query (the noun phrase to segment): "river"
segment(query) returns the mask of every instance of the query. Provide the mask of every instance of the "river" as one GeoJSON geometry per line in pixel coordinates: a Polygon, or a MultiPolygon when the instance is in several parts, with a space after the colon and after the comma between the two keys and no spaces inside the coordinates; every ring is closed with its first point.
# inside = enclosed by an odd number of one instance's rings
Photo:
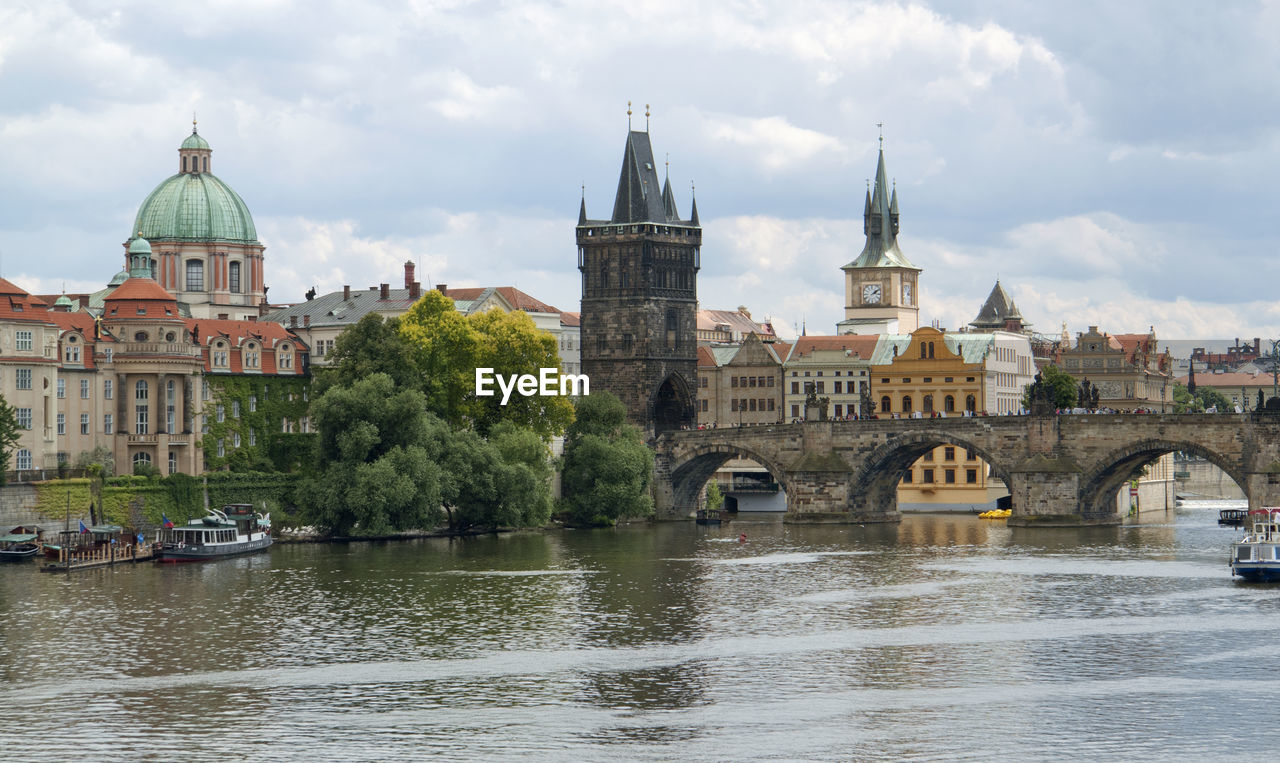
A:
{"type": "Polygon", "coordinates": [[[34,565],[0,567],[0,711],[13,759],[356,760],[434,757],[469,760],[706,760],[1209,759],[1262,754],[1279,740],[1272,703],[1280,692],[1280,587],[1236,583],[1226,564],[1228,545],[1240,531],[1216,526],[1218,503],[1204,502],[1117,528],[1027,530],[966,515],[909,515],[897,526],[787,526],[774,516],[709,528],[680,523],[604,530],[517,533],[459,540],[279,545],[257,556],[193,565],[129,565],[68,575],[39,574],[34,565]]]}

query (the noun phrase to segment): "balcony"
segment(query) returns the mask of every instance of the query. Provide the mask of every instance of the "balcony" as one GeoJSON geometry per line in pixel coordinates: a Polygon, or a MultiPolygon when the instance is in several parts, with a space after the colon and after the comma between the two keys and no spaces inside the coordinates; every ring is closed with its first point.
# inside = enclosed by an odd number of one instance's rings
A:
{"type": "Polygon", "coordinates": [[[141,342],[122,341],[115,344],[113,355],[115,360],[126,359],[139,356],[175,356],[201,359],[201,348],[187,343],[141,342]]]}

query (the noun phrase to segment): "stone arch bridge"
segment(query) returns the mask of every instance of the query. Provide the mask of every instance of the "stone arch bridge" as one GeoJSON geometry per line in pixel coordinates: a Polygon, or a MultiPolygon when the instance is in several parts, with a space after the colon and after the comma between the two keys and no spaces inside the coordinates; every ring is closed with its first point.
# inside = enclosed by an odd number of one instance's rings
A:
{"type": "Polygon", "coordinates": [[[1280,414],[1263,412],[1242,414],[1159,414],[1057,415],[808,422],[789,424],[665,432],[656,439],[655,490],[658,518],[683,519],[695,512],[699,495],[709,477],[730,458],[743,456],[763,464],[787,490],[787,522],[898,522],[897,486],[909,466],[935,446],[950,445],[972,449],[1008,487],[1012,501],[1011,525],[1118,524],[1114,495],[1141,468],[1166,453],[1180,451],[1199,455],[1221,468],[1243,489],[1251,507],[1280,504],[1280,414]]]}

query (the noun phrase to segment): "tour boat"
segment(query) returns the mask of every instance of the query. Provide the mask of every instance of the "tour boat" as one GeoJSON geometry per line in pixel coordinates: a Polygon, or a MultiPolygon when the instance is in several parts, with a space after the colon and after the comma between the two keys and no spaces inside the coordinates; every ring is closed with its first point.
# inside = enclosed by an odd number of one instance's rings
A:
{"type": "Polygon", "coordinates": [[[1220,509],[1218,523],[1219,525],[1240,526],[1244,524],[1248,511],[1245,509],[1239,509],[1229,508],[1229,509],[1220,509]]]}
{"type": "Polygon", "coordinates": [[[210,509],[206,517],[191,520],[185,525],[164,528],[158,532],[157,559],[163,562],[184,562],[216,559],[264,550],[272,544],[269,514],[258,514],[250,504],[228,504],[220,510],[210,509]]]}
{"type": "Polygon", "coordinates": [[[1280,580],[1280,507],[1266,507],[1258,509],[1253,509],[1248,512],[1246,536],[1231,546],[1230,563],[1233,576],[1237,575],[1249,582],[1270,582],[1280,580]]]}

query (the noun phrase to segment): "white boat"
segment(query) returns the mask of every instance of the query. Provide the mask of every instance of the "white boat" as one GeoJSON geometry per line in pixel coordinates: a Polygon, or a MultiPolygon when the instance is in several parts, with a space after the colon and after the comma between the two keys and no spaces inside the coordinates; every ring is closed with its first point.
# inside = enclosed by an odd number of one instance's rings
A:
{"type": "Polygon", "coordinates": [[[157,561],[168,562],[202,561],[266,550],[272,543],[269,514],[258,514],[250,504],[229,504],[218,510],[211,509],[206,517],[191,520],[185,525],[163,528],[159,533],[157,548],[157,561]]]}
{"type": "Polygon", "coordinates": [[[1280,580],[1280,507],[1265,507],[1250,510],[1245,521],[1246,535],[1231,546],[1230,564],[1233,576],[1237,575],[1249,582],[1270,582],[1280,580]]]}

